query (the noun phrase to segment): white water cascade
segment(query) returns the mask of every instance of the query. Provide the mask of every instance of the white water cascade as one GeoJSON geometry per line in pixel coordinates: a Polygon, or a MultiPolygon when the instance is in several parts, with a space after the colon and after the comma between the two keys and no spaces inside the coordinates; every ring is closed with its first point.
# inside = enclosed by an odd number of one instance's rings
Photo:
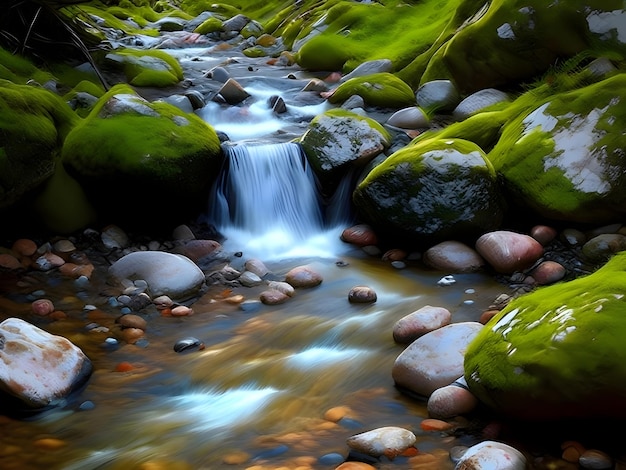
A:
{"type": "Polygon", "coordinates": [[[224,245],[235,251],[243,251],[246,255],[272,260],[294,258],[306,256],[332,257],[347,249],[339,237],[348,220],[347,209],[334,207],[327,208],[332,220],[327,223],[324,216],[325,210],[317,190],[315,178],[301,147],[295,143],[275,143],[271,144],[224,145],[227,163],[211,194],[209,208],[209,219],[226,238],[224,245]]]}

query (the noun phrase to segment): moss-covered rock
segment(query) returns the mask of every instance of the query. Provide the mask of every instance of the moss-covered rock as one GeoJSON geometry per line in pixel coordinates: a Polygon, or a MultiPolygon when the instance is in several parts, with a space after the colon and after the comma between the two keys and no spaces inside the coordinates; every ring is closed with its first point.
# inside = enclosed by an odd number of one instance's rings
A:
{"type": "Polygon", "coordinates": [[[622,346],[626,326],[626,251],[617,254],[603,267],[591,275],[568,282],[543,288],[514,300],[489,322],[470,344],[466,352],[464,365],[466,381],[471,391],[485,404],[500,413],[522,419],[600,418],[623,419],[626,415],[626,349],[622,346]]]}
{"type": "Polygon", "coordinates": [[[400,149],[371,171],[357,187],[353,194],[353,200],[362,218],[383,233],[396,239],[403,239],[415,244],[436,242],[448,239],[474,240],[477,235],[498,228],[502,220],[503,210],[495,171],[482,150],[474,143],[458,139],[432,139],[400,149]]]}
{"type": "Polygon", "coordinates": [[[503,177],[506,188],[520,204],[547,218],[558,220],[589,223],[605,223],[622,219],[626,213],[626,164],[624,158],[626,139],[622,130],[626,127],[626,74],[620,74],[595,84],[567,93],[561,93],[538,102],[532,110],[523,113],[505,126],[499,142],[489,154],[489,158],[496,169],[503,177]]]}
{"type": "Polygon", "coordinates": [[[16,84],[0,79],[0,208],[6,208],[17,202],[24,194],[40,185],[54,173],[55,162],[64,139],[76,123],[78,119],[64,101],[58,96],[42,88],[16,84]]]}
{"type": "Polygon", "coordinates": [[[488,8],[468,22],[441,47],[436,52],[429,61],[428,66],[421,78],[422,83],[436,79],[450,79],[466,94],[485,88],[515,85],[543,73],[559,59],[571,57],[587,49],[603,52],[611,51],[623,57],[626,52],[626,33],[623,26],[626,22],[626,13],[622,0],[607,0],[597,1],[581,0],[553,3],[534,0],[506,0],[490,3],[488,8]]]}
{"type": "Polygon", "coordinates": [[[325,193],[331,195],[340,180],[351,169],[364,166],[368,162],[389,147],[391,140],[389,133],[377,122],[371,119],[346,110],[338,109],[333,109],[315,117],[300,140],[303,149],[312,168],[318,177],[325,193]]]}
{"type": "Polygon", "coordinates": [[[315,71],[341,71],[348,59],[352,56],[349,43],[344,36],[338,35],[319,35],[306,42],[299,50],[296,58],[299,65],[306,70],[315,71]]]}
{"type": "Polygon", "coordinates": [[[204,21],[194,29],[194,32],[200,34],[204,34],[204,35],[213,33],[218,32],[223,30],[223,21],[215,16],[211,16],[204,21]]]}
{"type": "Polygon", "coordinates": [[[88,117],[67,136],[62,152],[63,162],[69,173],[81,184],[102,219],[120,220],[134,226],[162,225],[164,219],[181,219],[204,209],[209,188],[221,165],[222,157],[220,142],[214,130],[196,115],[185,113],[175,106],[161,102],[150,103],[140,97],[128,86],[117,85],[103,96],[88,117]]]}
{"type": "Polygon", "coordinates": [[[164,51],[156,50],[120,49],[106,55],[109,64],[118,64],[123,70],[129,83],[132,85],[140,87],[162,87],[173,86],[183,79],[183,72],[182,68],[176,59],[164,51]]]}
{"type": "Polygon", "coordinates": [[[387,72],[382,72],[369,75],[353,78],[344,82],[336,88],[332,94],[328,97],[328,101],[334,104],[343,102],[351,96],[356,95],[361,96],[367,105],[385,108],[398,108],[415,105],[415,97],[413,91],[410,86],[394,75],[387,72]]]}

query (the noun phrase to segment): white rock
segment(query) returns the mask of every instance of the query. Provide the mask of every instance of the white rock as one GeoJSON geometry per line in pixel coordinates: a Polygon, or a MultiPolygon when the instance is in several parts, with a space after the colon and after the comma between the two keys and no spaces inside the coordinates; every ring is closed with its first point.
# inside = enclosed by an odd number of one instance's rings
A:
{"type": "Polygon", "coordinates": [[[455,466],[455,470],[522,470],[526,469],[526,459],[522,453],[516,449],[506,444],[494,441],[484,441],[469,448],[462,456],[455,466]]]}
{"type": "Polygon", "coordinates": [[[262,283],[262,279],[256,274],[250,271],[244,271],[238,279],[244,287],[251,287],[259,285],[262,283]]]}
{"type": "Polygon", "coordinates": [[[33,409],[56,404],[75,388],[86,380],[92,371],[91,362],[81,350],[64,337],[53,335],[29,323],[17,318],[8,318],[0,324],[0,387],[6,392],[18,398],[33,409]]]}
{"type": "Polygon", "coordinates": [[[419,107],[415,106],[412,107],[404,108],[397,111],[391,116],[389,118],[386,123],[391,126],[402,129],[410,129],[427,128],[430,124],[430,120],[426,113],[419,107]]]}
{"type": "Polygon", "coordinates": [[[416,436],[410,431],[406,429],[398,427],[389,426],[380,428],[354,435],[347,439],[347,445],[352,449],[365,454],[377,457],[384,455],[390,458],[392,458],[400,454],[408,448],[414,445],[416,441],[416,436]]]}
{"type": "Polygon", "coordinates": [[[487,88],[476,92],[463,99],[454,110],[452,114],[455,120],[460,121],[465,119],[475,114],[488,107],[501,102],[510,101],[510,98],[508,94],[499,90],[491,88],[487,88]]]}
{"type": "Polygon", "coordinates": [[[434,80],[425,83],[419,87],[416,93],[416,101],[419,106],[430,111],[447,112],[451,111],[460,103],[461,99],[460,95],[454,84],[449,80],[434,80]]]}
{"type": "Polygon", "coordinates": [[[414,341],[397,357],[392,369],[392,377],[396,384],[420,395],[428,396],[437,389],[450,384],[464,373],[463,367],[464,357],[468,345],[483,327],[482,323],[474,322],[462,322],[448,325],[424,335],[414,341]]]}
{"type": "Polygon", "coordinates": [[[262,278],[269,273],[269,269],[266,266],[261,260],[257,259],[248,259],[244,265],[246,270],[251,272],[262,278]]]}
{"type": "Polygon", "coordinates": [[[295,293],[295,288],[286,282],[282,281],[268,281],[268,288],[271,289],[276,290],[292,298],[295,293]]]}
{"type": "Polygon", "coordinates": [[[204,285],[205,276],[198,266],[185,256],[157,251],[141,251],[128,254],[111,265],[109,269],[109,274],[120,282],[125,279],[144,279],[149,286],[150,294],[154,297],[166,295],[174,299],[179,299],[193,295],[204,285]]]}

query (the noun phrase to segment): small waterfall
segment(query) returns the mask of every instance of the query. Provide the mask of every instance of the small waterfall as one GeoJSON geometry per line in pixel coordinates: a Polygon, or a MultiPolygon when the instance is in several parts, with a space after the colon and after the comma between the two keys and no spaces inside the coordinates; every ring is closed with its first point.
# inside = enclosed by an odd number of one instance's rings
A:
{"type": "Polygon", "coordinates": [[[257,256],[268,259],[308,256],[331,256],[342,250],[337,231],[347,220],[347,215],[339,215],[340,209],[332,209],[332,228],[325,223],[323,206],[316,188],[315,177],[299,143],[287,143],[247,145],[224,145],[227,158],[227,164],[213,190],[209,202],[209,218],[218,230],[227,238],[226,243],[232,246],[234,251],[246,251],[248,256],[257,256]]]}

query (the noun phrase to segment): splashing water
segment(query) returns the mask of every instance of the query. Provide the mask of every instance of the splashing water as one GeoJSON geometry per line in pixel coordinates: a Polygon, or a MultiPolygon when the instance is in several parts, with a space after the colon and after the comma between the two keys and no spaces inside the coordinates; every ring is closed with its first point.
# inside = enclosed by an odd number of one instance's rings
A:
{"type": "Polygon", "coordinates": [[[228,166],[217,183],[211,196],[209,213],[214,225],[227,237],[225,244],[233,247],[234,251],[245,251],[247,256],[259,256],[266,260],[291,258],[307,256],[331,257],[346,249],[338,237],[347,217],[338,215],[333,211],[333,227],[326,227],[321,200],[316,189],[315,177],[299,144],[291,143],[271,144],[225,146],[228,162],[228,166]]]}

